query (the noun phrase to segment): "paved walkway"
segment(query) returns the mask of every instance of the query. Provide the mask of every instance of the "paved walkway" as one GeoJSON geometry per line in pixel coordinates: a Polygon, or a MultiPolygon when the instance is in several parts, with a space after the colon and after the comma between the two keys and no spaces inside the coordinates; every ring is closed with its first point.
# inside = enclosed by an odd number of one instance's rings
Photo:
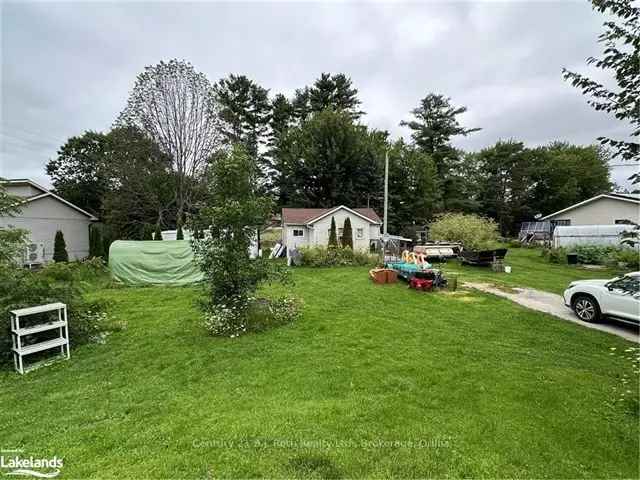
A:
{"type": "Polygon", "coordinates": [[[465,282],[464,286],[509,299],[517,303],[534,310],[540,311],[585,327],[613,334],[634,342],[640,343],[640,338],[637,331],[634,327],[621,324],[602,322],[604,323],[589,323],[579,320],[572,310],[565,306],[562,296],[555,294],[529,288],[520,288],[516,287],[503,290],[494,285],[485,283],[465,282]]]}

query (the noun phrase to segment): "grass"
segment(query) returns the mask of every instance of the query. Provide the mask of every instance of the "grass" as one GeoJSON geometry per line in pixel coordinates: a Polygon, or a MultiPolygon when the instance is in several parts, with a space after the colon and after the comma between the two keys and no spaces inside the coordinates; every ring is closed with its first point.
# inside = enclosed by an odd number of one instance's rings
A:
{"type": "MultiPolygon", "coordinates": [[[[0,372],[0,448],[24,448],[23,455],[63,457],[62,478],[128,478],[279,477],[328,478],[357,477],[476,477],[617,478],[638,476],[639,429],[637,407],[614,403],[621,376],[631,370],[610,348],[620,351],[632,346],[622,339],[533,312],[496,297],[473,292],[426,294],[408,290],[403,284],[376,286],[368,281],[366,268],[296,269],[294,292],[305,300],[303,319],[295,324],[233,340],[205,336],[194,303],[198,293],[194,288],[126,288],[97,290],[93,295],[113,301],[113,314],[128,324],[127,329],[110,336],[106,344],[72,348],[72,359],[20,376],[7,370],[0,372]]],[[[529,283],[539,283],[518,271],[534,260],[525,252],[513,256],[514,273],[504,282],[515,282],[521,275],[529,283]]],[[[543,286],[557,290],[567,277],[552,265],[543,286]]]]}
{"type": "Polygon", "coordinates": [[[456,260],[440,265],[446,273],[459,274],[459,281],[475,281],[488,282],[508,286],[522,286],[562,294],[571,281],[581,279],[611,278],[627,272],[609,268],[593,270],[578,266],[561,265],[549,263],[541,257],[539,249],[517,248],[508,250],[504,265],[512,265],[512,273],[508,274],[492,272],[490,268],[465,265],[460,265],[456,260]]]}

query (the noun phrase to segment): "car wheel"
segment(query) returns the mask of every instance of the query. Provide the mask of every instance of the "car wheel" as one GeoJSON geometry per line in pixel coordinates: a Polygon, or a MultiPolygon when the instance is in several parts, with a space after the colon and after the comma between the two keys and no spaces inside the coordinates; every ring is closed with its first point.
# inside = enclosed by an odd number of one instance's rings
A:
{"type": "Polygon", "coordinates": [[[573,309],[576,314],[582,321],[589,322],[595,322],[599,321],[601,313],[598,303],[593,297],[586,295],[577,295],[573,301],[573,309]]]}

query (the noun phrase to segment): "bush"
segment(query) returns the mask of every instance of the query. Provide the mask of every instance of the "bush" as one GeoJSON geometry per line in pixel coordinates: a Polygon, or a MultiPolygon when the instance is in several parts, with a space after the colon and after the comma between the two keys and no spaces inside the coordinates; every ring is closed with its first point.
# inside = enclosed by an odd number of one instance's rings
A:
{"type": "Polygon", "coordinates": [[[558,264],[567,264],[567,251],[562,248],[546,248],[541,251],[541,256],[551,263],[558,264]]]}
{"type": "Polygon", "coordinates": [[[483,250],[497,247],[499,236],[497,224],[491,219],[486,218],[471,214],[451,213],[447,213],[440,216],[430,225],[429,232],[430,239],[444,241],[461,242],[466,250],[483,250]]]}
{"type": "Polygon", "coordinates": [[[68,262],[69,258],[68,259],[68,254],[66,248],[66,243],[64,239],[63,231],[58,230],[55,235],[54,244],[53,260],[56,262],[68,262]]]}
{"type": "Polygon", "coordinates": [[[107,276],[108,271],[102,258],[90,258],[82,261],[69,262],[65,263],[51,263],[46,265],[39,273],[53,281],[62,282],[93,282],[99,279],[107,276]]]}
{"type": "Polygon", "coordinates": [[[207,197],[195,223],[211,225],[207,238],[191,241],[196,260],[204,274],[204,284],[207,296],[201,303],[204,311],[204,324],[210,332],[217,335],[236,336],[246,332],[254,293],[261,282],[284,281],[288,278],[286,267],[278,262],[271,262],[263,258],[251,259],[248,252],[254,237],[256,225],[263,225],[268,222],[273,205],[269,198],[261,196],[255,185],[255,179],[259,171],[254,159],[239,145],[226,152],[221,152],[212,159],[206,185],[207,197]]]}
{"type": "Polygon", "coordinates": [[[208,310],[205,316],[205,326],[212,335],[225,336],[233,338],[249,332],[259,332],[291,323],[299,318],[301,311],[301,303],[294,296],[286,295],[272,300],[251,298],[244,308],[238,309],[228,305],[218,305],[208,310]]]}
{"type": "Polygon", "coordinates": [[[627,269],[636,271],[640,269],[640,254],[638,250],[627,248],[622,248],[616,250],[613,255],[613,258],[617,265],[619,263],[625,264],[627,269]]]}
{"type": "Polygon", "coordinates": [[[573,253],[577,254],[578,263],[582,264],[601,265],[605,265],[613,267],[617,267],[623,264],[625,269],[636,270],[640,269],[640,253],[635,249],[624,247],[589,245],[576,245],[562,248],[544,249],[541,254],[551,263],[567,263],[566,257],[567,253],[573,253]]]}
{"type": "MultiPolygon", "coordinates": [[[[88,301],[83,298],[82,291],[83,278],[87,278],[96,267],[93,261],[87,262],[61,263],[49,265],[40,271],[32,271],[18,268],[0,267],[0,316],[3,320],[3,327],[0,331],[0,359],[7,360],[11,357],[11,339],[9,321],[9,311],[11,310],[49,303],[60,302],[67,304],[70,340],[73,346],[92,341],[100,340],[106,331],[115,329],[106,313],[107,305],[100,301],[88,301]]],[[[30,319],[40,321],[44,319],[30,319]]]]}
{"type": "Polygon", "coordinates": [[[330,247],[331,248],[319,247],[299,247],[301,265],[305,266],[316,267],[341,266],[375,266],[379,261],[379,256],[371,254],[365,251],[354,250],[350,248],[330,247]]]}
{"type": "Polygon", "coordinates": [[[523,245],[519,240],[515,239],[508,239],[503,243],[509,248],[521,248],[524,246],[523,245]]]}

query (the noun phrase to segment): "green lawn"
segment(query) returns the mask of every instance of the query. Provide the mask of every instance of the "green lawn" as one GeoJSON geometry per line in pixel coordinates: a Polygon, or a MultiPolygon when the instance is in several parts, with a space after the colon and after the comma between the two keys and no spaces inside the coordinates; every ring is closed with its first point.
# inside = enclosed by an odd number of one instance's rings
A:
{"type": "Polygon", "coordinates": [[[628,272],[609,268],[593,270],[578,266],[552,264],[546,261],[541,257],[539,249],[516,248],[517,249],[509,249],[504,264],[512,266],[512,273],[508,274],[492,272],[490,268],[473,266],[462,266],[456,261],[449,262],[441,266],[445,272],[459,274],[460,281],[479,281],[488,282],[510,286],[524,286],[561,294],[571,281],[580,279],[601,278],[609,278],[628,272]]]}
{"type": "MultiPolygon", "coordinates": [[[[129,327],[110,336],[106,344],[73,348],[71,359],[21,376],[7,370],[0,372],[0,448],[24,447],[24,455],[64,457],[63,478],[106,478],[300,477],[311,478],[366,477],[484,477],[591,478],[638,477],[639,415],[624,404],[612,405],[621,374],[631,372],[621,357],[609,354],[612,347],[618,352],[633,345],[624,340],[525,309],[497,297],[468,292],[429,294],[408,290],[404,284],[377,286],[368,281],[366,268],[296,269],[294,292],[305,300],[304,315],[296,324],[235,339],[208,338],[199,325],[194,288],[103,289],[93,294],[113,301],[113,313],[129,327]]],[[[545,272],[548,283],[518,270],[534,260],[513,256],[514,273],[505,282],[524,281],[556,291],[571,278],[557,267],[545,272]]]]}

